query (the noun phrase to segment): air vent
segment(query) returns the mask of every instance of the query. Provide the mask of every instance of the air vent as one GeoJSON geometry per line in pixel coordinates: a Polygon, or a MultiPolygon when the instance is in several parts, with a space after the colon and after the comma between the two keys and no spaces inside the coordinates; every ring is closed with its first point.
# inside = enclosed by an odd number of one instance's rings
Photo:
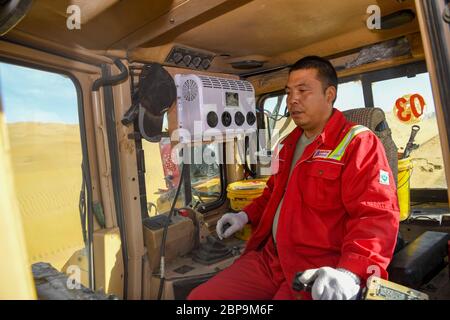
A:
{"type": "Polygon", "coordinates": [[[381,18],[381,29],[383,30],[392,29],[403,25],[412,22],[415,18],[415,12],[410,9],[404,9],[406,10],[401,10],[382,17],[381,18]]]}
{"type": "Polygon", "coordinates": [[[229,82],[225,79],[220,79],[220,83],[222,88],[224,89],[228,89],[228,90],[232,89],[230,85],[229,86],[229,82]]]}
{"type": "Polygon", "coordinates": [[[228,90],[234,90],[238,91],[239,90],[253,92],[253,89],[250,83],[246,81],[236,80],[231,79],[217,78],[209,76],[201,76],[200,74],[199,78],[200,78],[204,87],[210,88],[214,88],[228,90]]]}
{"type": "Polygon", "coordinates": [[[245,90],[248,91],[252,92],[253,90],[253,88],[249,82],[245,81],[246,82],[243,82],[245,86],[245,90]]]}
{"type": "Polygon", "coordinates": [[[222,113],[222,122],[223,126],[228,127],[231,125],[232,121],[232,117],[230,113],[226,111],[222,113]]]}
{"type": "Polygon", "coordinates": [[[212,81],[214,89],[215,88],[222,88],[220,81],[216,78],[211,77],[211,81],[212,81]]]}
{"type": "Polygon", "coordinates": [[[188,79],[188,80],[184,82],[182,90],[184,99],[188,101],[194,101],[198,94],[198,87],[195,81],[190,79],[188,79]]]}
{"type": "Polygon", "coordinates": [[[213,85],[210,78],[202,76],[199,76],[199,77],[201,80],[204,87],[209,88],[213,88],[213,85]]]}
{"type": "Polygon", "coordinates": [[[243,60],[245,61],[240,61],[232,62],[231,65],[233,68],[238,69],[243,69],[243,70],[259,68],[263,66],[265,62],[266,61],[247,60],[243,60]]]}

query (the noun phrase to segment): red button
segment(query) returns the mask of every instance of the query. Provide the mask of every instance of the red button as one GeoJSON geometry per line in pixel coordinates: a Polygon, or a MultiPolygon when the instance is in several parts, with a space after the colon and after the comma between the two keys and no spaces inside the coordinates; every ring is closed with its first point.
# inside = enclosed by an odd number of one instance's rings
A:
{"type": "Polygon", "coordinates": [[[188,217],[188,213],[187,210],[183,209],[181,209],[180,211],[179,209],[179,214],[184,217],[188,217]]]}

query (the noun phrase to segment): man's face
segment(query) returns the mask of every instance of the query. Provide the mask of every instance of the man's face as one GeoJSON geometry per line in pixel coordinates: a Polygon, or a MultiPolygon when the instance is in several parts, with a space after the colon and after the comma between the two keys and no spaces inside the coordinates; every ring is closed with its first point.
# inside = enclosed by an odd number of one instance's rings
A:
{"type": "Polygon", "coordinates": [[[325,91],[321,82],[318,78],[316,69],[302,69],[293,71],[290,73],[286,87],[287,99],[287,108],[295,124],[305,130],[313,131],[316,129],[322,129],[330,116],[332,111],[332,103],[336,95],[336,91],[334,87],[328,87],[325,91]]]}

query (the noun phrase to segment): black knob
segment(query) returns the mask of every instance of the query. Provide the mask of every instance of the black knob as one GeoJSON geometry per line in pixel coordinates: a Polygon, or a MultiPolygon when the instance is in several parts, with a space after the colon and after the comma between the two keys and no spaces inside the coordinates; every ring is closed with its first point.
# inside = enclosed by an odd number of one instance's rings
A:
{"type": "Polygon", "coordinates": [[[311,292],[312,286],[312,284],[304,284],[301,282],[300,282],[299,278],[302,276],[303,272],[297,272],[294,278],[292,288],[296,291],[300,291],[311,292]]]}
{"type": "Polygon", "coordinates": [[[207,124],[212,128],[216,127],[218,123],[218,117],[216,113],[217,112],[211,111],[207,114],[207,124]]]}
{"type": "Polygon", "coordinates": [[[183,57],[183,61],[185,65],[185,66],[189,66],[189,65],[192,60],[192,56],[188,55],[186,55],[183,57]]]}
{"type": "Polygon", "coordinates": [[[251,111],[249,112],[248,112],[246,117],[247,121],[247,122],[249,125],[253,125],[256,121],[256,117],[255,114],[251,111]]]}
{"type": "Polygon", "coordinates": [[[177,64],[183,59],[183,55],[181,53],[177,52],[173,55],[173,59],[176,64],[177,64]]]}
{"type": "Polygon", "coordinates": [[[201,65],[205,70],[208,69],[211,63],[212,62],[208,59],[203,59],[201,63],[201,65]]]}
{"type": "Polygon", "coordinates": [[[194,59],[193,57],[192,63],[195,68],[198,68],[199,67],[202,60],[200,57],[195,57],[194,59]]]}
{"type": "Polygon", "coordinates": [[[245,116],[241,113],[243,112],[238,111],[237,113],[236,111],[235,118],[235,122],[237,126],[241,126],[245,121],[245,116]]]}
{"type": "Polygon", "coordinates": [[[228,112],[224,112],[222,115],[222,123],[225,127],[229,127],[231,125],[232,121],[232,117],[230,113],[228,112]]]}
{"type": "Polygon", "coordinates": [[[230,226],[231,228],[231,224],[229,223],[225,223],[222,227],[222,235],[230,226]]]}

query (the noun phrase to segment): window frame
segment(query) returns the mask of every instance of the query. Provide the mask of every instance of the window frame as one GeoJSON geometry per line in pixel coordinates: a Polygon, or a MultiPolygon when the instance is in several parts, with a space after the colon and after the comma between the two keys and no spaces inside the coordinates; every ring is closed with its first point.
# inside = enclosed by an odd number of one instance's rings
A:
{"type": "MultiPolygon", "coordinates": [[[[219,169],[220,179],[220,196],[217,200],[203,204],[200,204],[196,210],[201,213],[206,217],[210,214],[210,211],[221,207],[225,203],[227,199],[227,195],[226,190],[227,180],[226,165],[219,163],[218,165],[219,169]]],[[[190,176],[191,170],[191,164],[187,164],[185,175],[183,179],[184,183],[185,197],[185,201],[188,205],[192,200],[192,192],[190,176]],[[187,189],[190,192],[186,192],[187,189]]],[[[225,143],[219,142],[218,141],[219,149],[222,145],[222,152],[223,154],[222,159],[226,159],[226,148],[225,143]]]]}
{"type": "MultiPolygon", "coordinates": [[[[364,99],[366,107],[373,108],[374,106],[374,101],[372,87],[372,83],[403,77],[412,77],[419,74],[428,72],[426,64],[424,60],[416,62],[402,65],[388,68],[345,77],[337,79],[339,84],[351,81],[359,80],[362,82],[363,88],[364,99]]],[[[411,188],[410,192],[411,202],[448,202],[447,190],[448,186],[447,189],[425,188],[411,188]]]]}
{"type": "Polygon", "coordinates": [[[95,290],[94,262],[93,251],[93,243],[94,223],[92,184],[92,178],[91,174],[88,147],[88,142],[86,128],[84,104],[82,87],[77,77],[68,71],[59,69],[55,67],[41,65],[39,64],[6,57],[0,57],[0,62],[10,64],[18,67],[22,67],[56,74],[65,76],[72,81],[76,92],[77,100],[77,106],[79,126],[82,157],[82,163],[83,167],[81,173],[83,176],[83,169],[85,175],[84,179],[86,184],[87,220],[86,230],[87,234],[88,265],[89,283],[89,289],[95,290]]]}
{"type": "MultiPolygon", "coordinates": [[[[195,209],[206,217],[209,215],[212,210],[219,208],[226,202],[227,198],[226,188],[227,182],[226,165],[220,163],[218,164],[220,179],[220,195],[217,200],[205,203],[200,203],[200,205],[195,209]]],[[[183,188],[184,194],[185,204],[188,205],[192,202],[193,197],[191,181],[191,164],[186,164],[185,163],[186,167],[183,178],[183,188]]],[[[223,154],[222,159],[226,159],[226,147],[224,142],[217,142],[218,148],[222,147],[221,151],[223,154]]]]}
{"type": "MultiPolygon", "coordinates": [[[[272,136],[272,132],[273,128],[270,128],[270,124],[268,121],[269,128],[266,128],[265,115],[264,105],[267,99],[284,95],[286,94],[285,90],[283,89],[284,90],[279,90],[268,93],[266,93],[258,97],[256,101],[256,108],[258,121],[257,122],[258,127],[257,128],[258,132],[261,130],[268,129],[269,135],[268,139],[270,140],[272,136]]],[[[257,150],[259,153],[260,149],[260,140],[259,142],[260,137],[257,133],[257,150]]],[[[287,106],[286,104],[286,108],[287,110],[287,106]]],[[[276,122],[275,125],[276,127],[276,122]]]]}
{"type": "Polygon", "coordinates": [[[374,102],[372,88],[372,83],[396,78],[405,77],[412,77],[418,74],[428,72],[426,66],[425,61],[416,62],[402,65],[379,70],[372,71],[366,72],[361,74],[338,78],[338,84],[341,84],[352,81],[361,81],[363,90],[365,107],[369,107],[370,108],[374,107],[374,102]]]}

